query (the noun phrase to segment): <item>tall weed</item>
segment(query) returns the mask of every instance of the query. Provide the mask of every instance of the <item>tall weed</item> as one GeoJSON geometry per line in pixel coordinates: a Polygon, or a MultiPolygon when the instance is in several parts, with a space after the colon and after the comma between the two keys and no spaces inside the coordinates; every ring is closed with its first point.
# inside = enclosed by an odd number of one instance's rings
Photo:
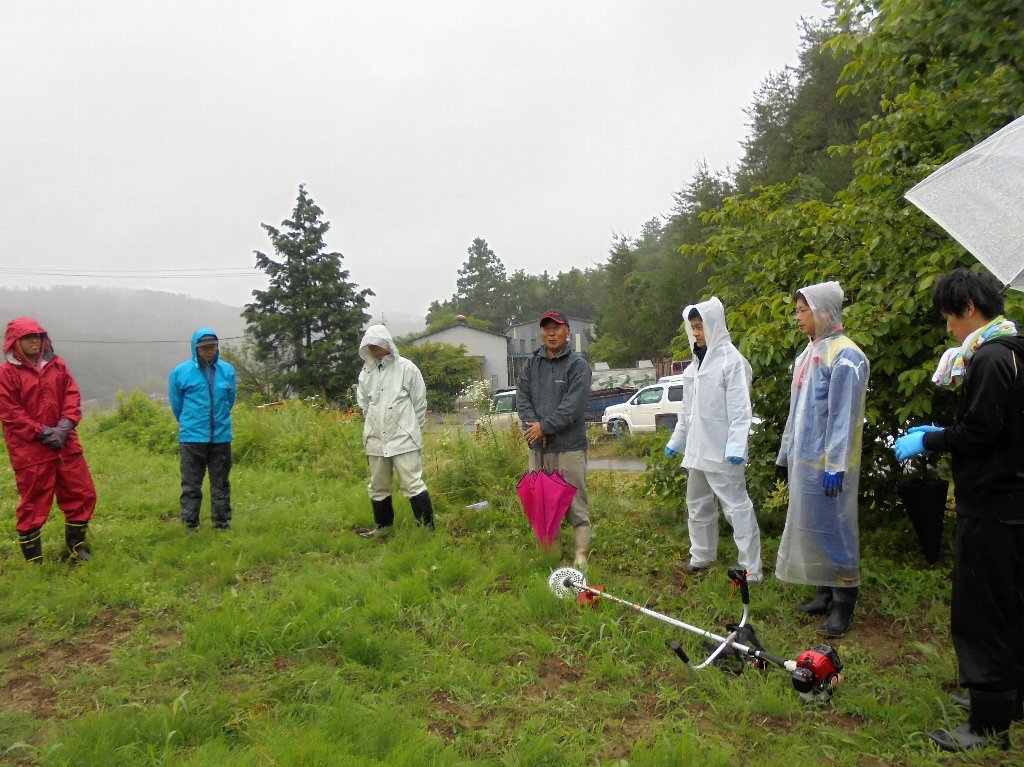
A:
{"type": "Polygon", "coordinates": [[[466,504],[482,501],[511,503],[516,498],[515,487],[526,469],[528,462],[528,449],[519,430],[485,428],[475,433],[456,428],[443,428],[429,434],[424,455],[425,471],[433,493],[453,504],[466,504]]]}
{"type": "Polygon", "coordinates": [[[316,407],[298,400],[289,400],[272,407],[237,407],[234,417],[235,435],[233,449],[236,463],[284,471],[299,471],[317,477],[357,478],[365,474],[365,460],[361,448],[362,420],[352,414],[316,407]]]}

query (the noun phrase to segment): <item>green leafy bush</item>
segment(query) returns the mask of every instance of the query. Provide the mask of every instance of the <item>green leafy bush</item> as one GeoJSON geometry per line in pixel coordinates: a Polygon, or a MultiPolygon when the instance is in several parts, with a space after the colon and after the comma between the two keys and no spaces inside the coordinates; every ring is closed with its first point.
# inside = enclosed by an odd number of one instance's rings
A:
{"type": "Polygon", "coordinates": [[[168,408],[154,402],[141,391],[136,390],[126,395],[123,391],[118,392],[116,409],[113,413],[99,417],[98,430],[118,440],[128,442],[155,454],[172,454],[178,452],[178,428],[175,418],[168,408]]]}
{"type": "Polygon", "coordinates": [[[437,342],[425,342],[417,345],[407,344],[401,350],[402,355],[414,362],[420,369],[426,385],[428,405],[430,409],[439,412],[452,412],[455,396],[471,381],[479,378],[481,373],[480,364],[475,357],[468,356],[465,345],[455,345],[437,342]]]}

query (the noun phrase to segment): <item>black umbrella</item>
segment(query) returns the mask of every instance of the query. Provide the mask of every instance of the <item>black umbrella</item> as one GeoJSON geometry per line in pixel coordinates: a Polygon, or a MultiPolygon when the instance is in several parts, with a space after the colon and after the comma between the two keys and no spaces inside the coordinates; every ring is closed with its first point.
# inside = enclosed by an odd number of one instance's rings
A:
{"type": "Polygon", "coordinates": [[[918,477],[901,480],[897,486],[898,494],[907,511],[920,543],[923,555],[929,564],[935,564],[939,558],[942,534],[942,528],[948,494],[948,481],[938,477],[918,477]]]}

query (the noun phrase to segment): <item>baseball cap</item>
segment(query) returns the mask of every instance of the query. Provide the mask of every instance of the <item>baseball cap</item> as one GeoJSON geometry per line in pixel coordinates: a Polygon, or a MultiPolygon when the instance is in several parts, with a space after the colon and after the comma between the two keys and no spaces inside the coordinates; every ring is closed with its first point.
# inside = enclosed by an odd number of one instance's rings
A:
{"type": "Polygon", "coordinates": [[[199,338],[196,344],[197,347],[201,347],[206,346],[215,345],[219,343],[217,336],[212,334],[205,334],[199,338]]]}
{"type": "Polygon", "coordinates": [[[552,310],[545,313],[540,320],[541,326],[547,320],[551,320],[559,324],[564,325],[568,324],[568,321],[564,314],[556,310],[552,310]]]}

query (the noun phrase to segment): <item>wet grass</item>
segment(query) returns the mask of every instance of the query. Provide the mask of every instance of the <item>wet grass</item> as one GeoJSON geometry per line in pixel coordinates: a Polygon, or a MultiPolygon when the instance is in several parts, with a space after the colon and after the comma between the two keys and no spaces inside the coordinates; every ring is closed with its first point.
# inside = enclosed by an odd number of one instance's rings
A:
{"type": "MultiPolygon", "coordinates": [[[[554,551],[539,550],[519,507],[513,484],[526,461],[516,435],[482,436],[448,428],[431,435],[426,472],[437,502],[438,529],[433,535],[415,527],[406,501],[396,498],[397,526],[390,538],[367,541],[352,532],[371,521],[358,449],[358,422],[307,408],[238,413],[239,460],[234,471],[234,530],[216,535],[207,522],[191,537],[177,523],[178,461],[158,432],[170,426],[160,413],[136,403],[80,429],[102,499],[90,533],[97,558],[87,566],[69,570],[54,562],[61,531],[58,512],[44,529],[46,565],[25,567],[12,535],[0,558],[0,763],[16,765],[501,765],[857,765],[945,763],[925,739],[927,730],[961,720],[945,698],[956,677],[948,635],[948,561],[929,569],[905,543],[899,521],[863,532],[865,583],[854,629],[835,644],[846,665],[843,683],[830,705],[806,705],[783,672],[748,670],[739,676],[686,667],[666,647],[677,638],[695,659],[702,651],[700,640],[607,601],[588,609],[552,597],[546,576],[569,556],[569,534],[554,551]],[[121,428],[129,418],[145,418],[146,428],[121,428]],[[483,511],[464,508],[482,498],[491,502],[483,511]]],[[[640,476],[593,472],[589,487],[596,533],[589,579],[611,593],[717,632],[740,614],[724,574],[732,544],[725,528],[719,565],[697,580],[679,572],[688,545],[681,511],[645,495],[640,476]]],[[[771,578],[754,588],[752,619],[767,650],[790,658],[819,641],[815,619],[796,616],[791,608],[805,593],[771,578]]],[[[998,765],[1023,758],[1020,745],[1009,754],[982,753],[955,762],[998,765]]],[[[13,478],[4,460],[0,493],[14,505],[13,478]]],[[[765,562],[772,563],[777,539],[766,538],[765,562]]]]}

